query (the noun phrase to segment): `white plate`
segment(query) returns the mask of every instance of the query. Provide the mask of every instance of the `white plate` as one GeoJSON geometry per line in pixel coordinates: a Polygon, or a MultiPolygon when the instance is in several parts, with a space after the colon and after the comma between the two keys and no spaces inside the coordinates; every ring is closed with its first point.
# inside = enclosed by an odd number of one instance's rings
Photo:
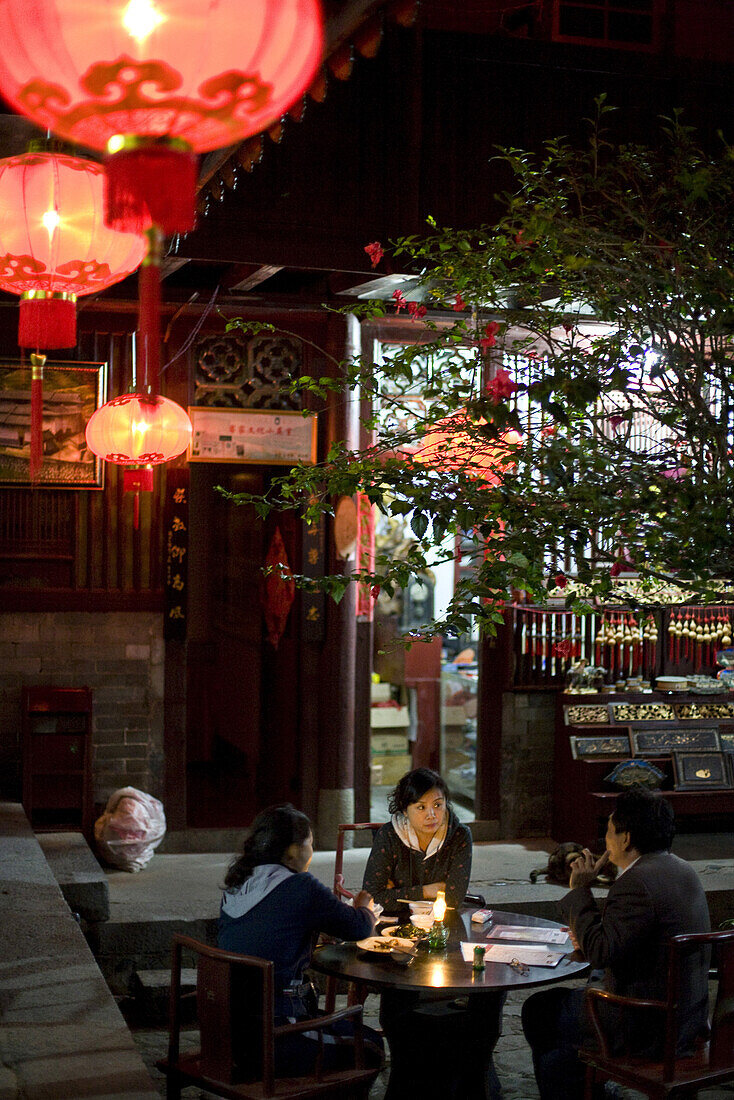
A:
{"type": "Polygon", "coordinates": [[[412,940],[398,937],[370,937],[357,942],[356,946],[363,950],[377,954],[388,955],[392,952],[393,946],[400,949],[413,951],[415,946],[412,940]]]}

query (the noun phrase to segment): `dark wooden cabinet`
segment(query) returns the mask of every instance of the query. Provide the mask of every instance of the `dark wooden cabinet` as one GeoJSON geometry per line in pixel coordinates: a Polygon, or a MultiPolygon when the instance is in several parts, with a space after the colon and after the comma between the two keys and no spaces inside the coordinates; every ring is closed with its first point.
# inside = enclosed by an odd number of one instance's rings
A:
{"type": "MultiPolygon", "coordinates": [[[[684,694],[674,697],[656,692],[651,695],[626,694],[592,695],[559,694],[557,713],[554,757],[553,838],[558,842],[577,841],[598,852],[603,851],[607,819],[619,793],[606,779],[615,766],[633,755],[586,757],[575,759],[571,747],[571,737],[604,737],[611,733],[625,734],[630,727],[620,722],[614,723],[610,712],[608,726],[580,726],[566,721],[566,707],[593,706],[608,708],[610,704],[695,704],[704,706],[710,702],[732,703],[731,696],[711,698],[684,694]]],[[[729,830],[734,812],[734,789],[676,790],[672,755],[638,755],[664,773],[661,792],[674,808],[679,832],[729,830]]],[[[694,727],[718,728],[731,722],[731,718],[714,719],[707,716],[703,719],[678,719],[664,723],[642,722],[644,729],[680,731],[694,727]]]]}
{"type": "Polygon", "coordinates": [[[92,692],[90,688],[42,687],[26,687],[22,692],[23,750],[23,806],[33,828],[39,831],[79,829],[88,839],[91,835],[93,811],[91,780],[92,715],[92,692]]]}

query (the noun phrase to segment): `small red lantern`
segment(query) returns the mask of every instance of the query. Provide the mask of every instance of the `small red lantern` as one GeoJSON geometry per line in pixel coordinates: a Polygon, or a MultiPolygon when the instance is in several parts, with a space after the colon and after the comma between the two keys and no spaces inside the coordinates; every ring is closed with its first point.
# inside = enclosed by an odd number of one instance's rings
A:
{"type": "Polygon", "coordinates": [[[76,297],[101,291],[127,277],[141,264],[148,244],[143,236],[110,229],[104,223],[104,167],[89,160],[62,154],[38,151],[0,160],[0,289],[21,295],[18,344],[22,347],[41,349],[73,347],[76,343],[76,297]]]}
{"type": "Polygon", "coordinates": [[[183,408],[169,399],[159,395],[139,393],[124,394],[109,401],[93,414],[86,427],[86,440],[91,451],[106,461],[127,467],[122,478],[124,491],[135,491],[134,526],[138,527],[140,491],[153,491],[153,466],[164,463],[180,454],[188,447],[192,432],[191,421],[183,408]]]}
{"type": "Polygon", "coordinates": [[[322,56],[322,23],[318,0],[207,0],[96,0],[4,0],[0,61],[0,91],[15,109],[64,138],[109,153],[108,223],[119,228],[142,230],[148,213],[164,233],[185,232],[193,228],[197,153],[233,144],[268,127],[280,118],[310,84],[322,56]]]}
{"type": "Polygon", "coordinates": [[[446,471],[462,471],[468,476],[492,486],[500,485],[503,474],[515,464],[514,454],[523,437],[513,429],[506,430],[494,441],[484,441],[475,434],[470,436],[468,429],[480,427],[487,421],[472,422],[464,410],[459,411],[432,426],[423,438],[414,457],[418,462],[446,471]]]}

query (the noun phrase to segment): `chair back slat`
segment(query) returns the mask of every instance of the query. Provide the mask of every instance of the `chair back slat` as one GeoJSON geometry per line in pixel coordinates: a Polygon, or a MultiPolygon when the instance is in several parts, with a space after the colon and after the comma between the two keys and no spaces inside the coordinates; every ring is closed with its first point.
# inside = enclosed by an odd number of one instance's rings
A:
{"type": "Polygon", "coordinates": [[[712,1017],[712,1031],[710,1043],[710,1062],[712,1067],[721,1068],[729,1066],[734,1060],[734,929],[730,932],[717,934],[718,938],[716,942],[714,959],[718,975],[718,989],[712,1017]]]}
{"type": "Polygon", "coordinates": [[[197,1003],[201,1048],[201,1066],[203,1074],[230,1084],[234,1082],[233,1032],[231,965],[227,962],[201,954],[198,959],[197,974],[197,1003]]]}
{"type": "Polygon", "coordinates": [[[337,826],[337,837],[335,853],[334,892],[337,896],[353,896],[344,889],[343,866],[343,859],[346,833],[368,830],[374,835],[385,822],[361,822],[352,824],[342,823],[337,826]]]}
{"type": "MultiPolygon", "coordinates": [[[[177,932],[173,937],[169,1056],[155,1064],[168,1076],[167,1096],[179,1096],[182,1087],[191,1084],[218,1095],[240,1097],[244,1100],[264,1100],[284,1091],[275,1074],[274,1058],[275,1040],[275,968],[271,961],[209,946],[177,932]],[[179,1055],[180,1014],[177,1005],[180,995],[180,970],[182,949],[191,953],[197,958],[197,1000],[200,1034],[200,1049],[197,1055],[179,1055]]],[[[365,1066],[362,1054],[361,1016],[349,1010],[337,1014],[337,1019],[355,1017],[355,1069],[331,1070],[322,1077],[320,1060],[315,1072],[288,1083],[284,1092],[294,1100],[310,1100],[327,1092],[333,1098],[352,1094],[355,1088],[368,1091],[378,1072],[378,1065],[365,1066]]],[[[289,1034],[314,1029],[320,1034],[336,1020],[323,1016],[308,1022],[279,1028],[279,1033],[289,1034]]]]}

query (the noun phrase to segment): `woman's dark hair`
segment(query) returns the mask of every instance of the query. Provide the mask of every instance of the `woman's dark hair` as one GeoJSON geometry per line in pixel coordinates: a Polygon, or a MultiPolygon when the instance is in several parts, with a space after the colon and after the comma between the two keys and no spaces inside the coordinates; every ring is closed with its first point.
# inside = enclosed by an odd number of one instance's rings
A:
{"type": "Polygon", "coordinates": [[[413,770],[402,777],[390,795],[388,803],[389,814],[404,813],[409,805],[418,801],[429,790],[436,788],[440,790],[448,802],[450,797],[447,785],[443,778],[436,772],[428,768],[422,767],[413,770]]]}
{"type": "Polygon", "coordinates": [[[290,844],[303,844],[312,832],[311,824],[309,818],[290,804],[283,804],[265,809],[255,818],[245,838],[242,855],[232,861],[225,878],[225,890],[234,890],[240,887],[251,875],[255,867],[263,864],[280,863],[290,844]]]}
{"type": "Polygon", "coordinates": [[[619,795],[611,818],[613,827],[616,833],[629,832],[631,846],[641,853],[669,850],[671,846],[675,832],[674,812],[669,802],[659,793],[642,789],[626,791],[619,795]]]}

